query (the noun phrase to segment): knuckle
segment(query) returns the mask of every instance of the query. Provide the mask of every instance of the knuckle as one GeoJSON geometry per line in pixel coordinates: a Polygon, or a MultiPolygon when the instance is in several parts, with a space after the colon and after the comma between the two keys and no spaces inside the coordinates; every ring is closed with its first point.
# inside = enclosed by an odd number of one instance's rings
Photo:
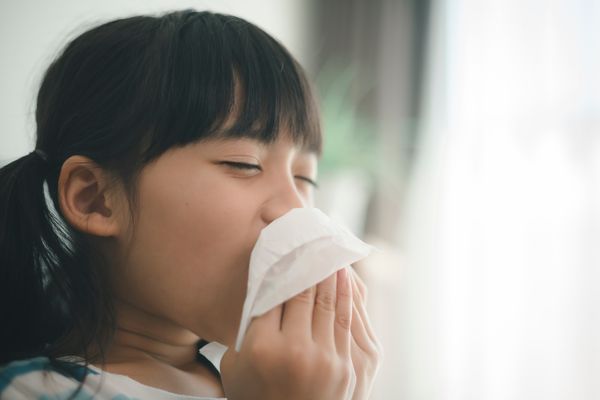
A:
{"type": "Polygon", "coordinates": [[[351,314],[344,313],[340,313],[336,316],[335,320],[337,325],[341,328],[345,330],[349,330],[351,326],[351,314]]]}
{"type": "Polygon", "coordinates": [[[352,292],[348,290],[340,289],[337,293],[338,299],[341,301],[351,301],[352,299],[352,292]]]}
{"type": "Polygon", "coordinates": [[[373,363],[377,363],[379,361],[380,355],[376,347],[371,345],[367,352],[367,356],[369,360],[373,363]]]}
{"type": "Polygon", "coordinates": [[[351,381],[354,371],[350,359],[346,360],[338,358],[339,357],[329,355],[322,358],[319,370],[319,375],[325,379],[330,381],[333,380],[341,382],[346,386],[351,381]]]}
{"type": "Polygon", "coordinates": [[[286,360],[284,364],[284,367],[288,374],[295,377],[296,379],[301,380],[307,377],[313,369],[313,360],[312,360],[309,352],[304,347],[297,345],[293,345],[288,349],[286,360]]]}
{"type": "Polygon", "coordinates": [[[351,382],[354,371],[351,365],[346,364],[345,368],[342,369],[341,376],[342,381],[344,385],[348,385],[351,382]]]}
{"type": "Polygon", "coordinates": [[[334,376],[337,372],[338,366],[338,362],[335,356],[327,352],[320,352],[316,363],[318,367],[319,374],[328,378],[334,376]]]}
{"type": "Polygon", "coordinates": [[[303,291],[294,297],[293,300],[302,303],[308,304],[312,304],[314,297],[314,288],[310,288],[303,291]]]}
{"type": "Polygon", "coordinates": [[[365,358],[365,362],[368,369],[372,370],[376,370],[381,363],[383,358],[383,354],[380,350],[378,346],[372,345],[367,348],[365,352],[366,357],[365,358]]]}
{"type": "Polygon", "coordinates": [[[305,346],[303,346],[297,343],[293,343],[295,344],[290,345],[287,353],[290,359],[303,361],[308,358],[308,352],[305,346]]]}
{"type": "Polygon", "coordinates": [[[336,302],[335,293],[329,291],[325,291],[317,294],[315,302],[317,306],[323,310],[328,311],[334,311],[336,302]]]}

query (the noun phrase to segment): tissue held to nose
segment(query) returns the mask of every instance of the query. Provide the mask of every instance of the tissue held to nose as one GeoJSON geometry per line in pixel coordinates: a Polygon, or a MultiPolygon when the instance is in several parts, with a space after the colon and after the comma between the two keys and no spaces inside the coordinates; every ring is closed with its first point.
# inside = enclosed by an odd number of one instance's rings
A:
{"type": "Polygon", "coordinates": [[[291,298],[322,281],[335,272],[369,255],[373,248],[356,237],[347,229],[334,221],[317,208],[295,208],[274,221],[262,230],[251,254],[249,268],[246,298],[244,304],[235,349],[239,351],[247,330],[252,318],[262,315],[291,298]]]}

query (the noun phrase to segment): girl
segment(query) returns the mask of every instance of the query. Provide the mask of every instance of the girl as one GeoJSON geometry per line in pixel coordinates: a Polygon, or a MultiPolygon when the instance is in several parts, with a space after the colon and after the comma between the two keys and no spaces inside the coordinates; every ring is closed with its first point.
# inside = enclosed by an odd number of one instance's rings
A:
{"type": "Polygon", "coordinates": [[[314,100],[301,67],[277,41],[252,24],[233,16],[187,10],[157,16],[139,16],[112,21],[87,31],[69,43],[45,73],[36,101],[37,149],[0,169],[0,260],[1,274],[0,398],[14,399],[51,398],[188,399],[212,398],[247,399],[367,399],[381,352],[364,310],[364,285],[341,271],[252,322],[239,353],[232,349],[242,309],[250,253],[262,228],[294,207],[311,206],[322,139],[314,100]],[[197,351],[210,340],[230,346],[218,370],[197,351]]]}

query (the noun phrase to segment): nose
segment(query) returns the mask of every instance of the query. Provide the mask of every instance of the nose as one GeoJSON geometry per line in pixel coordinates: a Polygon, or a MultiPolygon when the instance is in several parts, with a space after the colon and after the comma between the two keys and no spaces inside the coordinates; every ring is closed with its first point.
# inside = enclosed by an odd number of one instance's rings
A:
{"type": "Polygon", "coordinates": [[[302,208],[308,206],[307,200],[300,194],[292,179],[291,179],[272,187],[271,195],[267,201],[263,204],[263,208],[261,214],[263,221],[268,225],[274,220],[285,214],[293,208],[302,208]]]}

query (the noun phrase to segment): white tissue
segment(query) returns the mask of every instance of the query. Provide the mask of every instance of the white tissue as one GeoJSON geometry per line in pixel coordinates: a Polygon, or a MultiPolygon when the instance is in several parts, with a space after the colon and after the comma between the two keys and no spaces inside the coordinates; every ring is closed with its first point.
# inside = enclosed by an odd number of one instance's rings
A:
{"type": "Polygon", "coordinates": [[[273,221],[262,230],[251,254],[249,266],[247,292],[238,333],[235,349],[239,351],[247,329],[252,319],[263,314],[312,286],[320,282],[338,270],[366,257],[374,248],[354,236],[349,230],[332,220],[317,208],[295,208],[273,221]]]}

